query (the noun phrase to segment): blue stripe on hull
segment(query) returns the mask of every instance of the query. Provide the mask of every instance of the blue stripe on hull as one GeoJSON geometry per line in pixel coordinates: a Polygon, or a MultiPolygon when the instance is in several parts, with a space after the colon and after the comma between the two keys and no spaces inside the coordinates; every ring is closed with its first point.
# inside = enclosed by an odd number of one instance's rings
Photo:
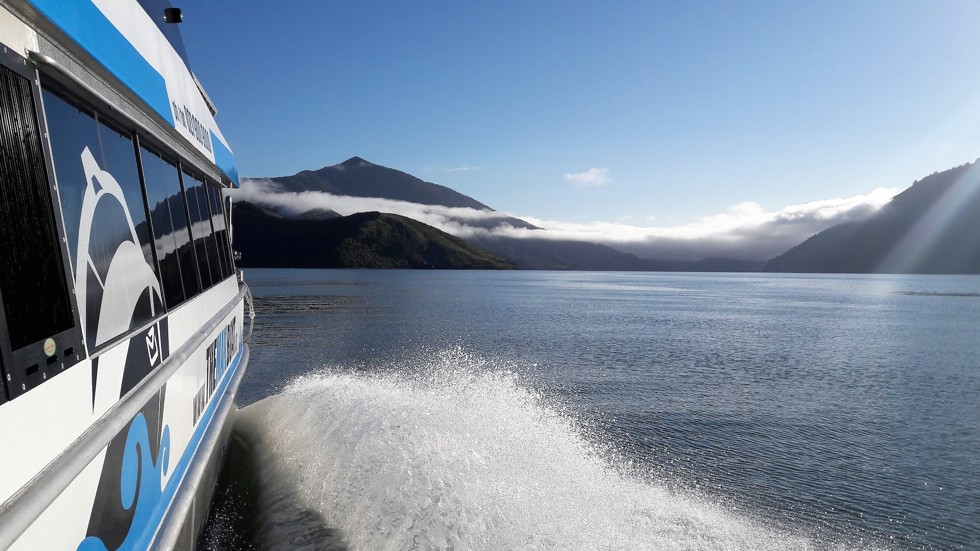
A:
{"type": "Polygon", "coordinates": [[[239,176],[237,171],[235,159],[232,153],[212,131],[211,133],[211,140],[215,163],[237,187],[239,184],[239,176]]]}
{"type": "Polygon", "coordinates": [[[90,0],[71,1],[59,0],[29,0],[33,5],[138,95],[162,117],[173,126],[174,121],[164,77],[146,61],[143,57],[90,0]]]}
{"type": "MultiPolygon", "coordinates": [[[[161,440],[158,458],[145,457],[148,444],[145,421],[140,413],[134,420],[127,436],[127,448],[142,448],[141,453],[145,455],[137,457],[132,461],[124,461],[125,469],[123,476],[123,502],[136,507],[135,515],[129,532],[123,543],[118,549],[122,551],[134,551],[149,548],[188,471],[194,462],[208,459],[197,456],[200,443],[211,427],[219,402],[234,378],[234,374],[242,368],[241,361],[244,351],[244,345],[240,343],[234,358],[226,367],[211,401],[203,412],[199,422],[186,447],[183,454],[173,467],[173,472],[166,486],[161,492],[157,490],[163,473],[169,470],[169,430],[165,427],[161,440]],[[138,481],[138,487],[128,492],[127,481],[138,481]]],[[[79,544],[78,551],[102,551],[108,549],[98,537],[88,537],[79,544]]],[[[222,330],[217,340],[221,341],[222,330]]]]}

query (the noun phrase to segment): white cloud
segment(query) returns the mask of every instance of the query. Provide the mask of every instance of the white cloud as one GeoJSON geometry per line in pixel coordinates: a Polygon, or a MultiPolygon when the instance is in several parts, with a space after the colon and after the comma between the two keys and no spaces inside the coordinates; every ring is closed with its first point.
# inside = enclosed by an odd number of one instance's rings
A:
{"type": "Polygon", "coordinates": [[[449,173],[456,172],[464,172],[480,170],[486,167],[484,164],[474,165],[465,164],[457,167],[452,167],[444,169],[444,171],[449,173]]]}
{"type": "Polygon", "coordinates": [[[721,213],[705,216],[691,223],[673,226],[643,226],[619,222],[574,223],[515,215],[496,211],[426,205],[388,199],[340,196],[319,192],[283,193],[273,181],[244,179],[241,189],[231,191],[236,200],[247,200],[276,208],[292,215],[318,208],[330,209],[344,215],[368,211],[389,212],[409,217],[463,238],[498,236],[502,237],[584,241],[604,244],[647,258],[693,260],[718,256],[756,260],[764,260],[782,253],[818,232],[840,223],[865,219],[883,206],[896,194],[898,190],[882,188],[863,195],[814,201],[785,207],[775,211],[768,211],[755,202],[744,202],[733,205],[721,213]],[[517,228],[506,223],[509,216],[520,218],[542,229],[517,228]]]}
{"type": "Polygon", "coordinates": [[[609,184],[611,181],[608,168],[591,168],[585,172],[571,173],[567,173],[563,176],[565,180],[582,186],[593,186],[597,187],[609,184]]]}
{"type": "Polygon", "coordinates": [[[278,184],[268,179],[244,179],[240,188],[229,192],[236,201],[248,201],[275,208],[289,215],[296,215],[315,209],[330,209],[342,215],[375,211],[397,214],[417,220],[463,238],[492,230],[498,225],[503,224],[508,215],[497,211],[458,207],[447,207],[439,205],[427,205],[397,200],[381,198],[345,196],[313,191],[299,192],[283,192],[278,184]]]}

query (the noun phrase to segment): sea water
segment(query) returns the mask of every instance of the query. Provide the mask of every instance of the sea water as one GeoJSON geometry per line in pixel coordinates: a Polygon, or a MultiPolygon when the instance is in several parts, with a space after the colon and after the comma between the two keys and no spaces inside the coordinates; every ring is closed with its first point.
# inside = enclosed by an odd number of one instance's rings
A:
{"type": "Polygon", "coordinates": [[[207,548],[458,549],[971,549],[980,547],[980,282],[976,276],[800,276],[757,274],[252,270],[247,272],[258,313],[236,427],[241,446],[231,456],[249,456],[255,492],[267,497],[245,505],[231,498],[219,501],[204,541],[207,548]],[[265,525],[244,539],[234,520],[244,516],[265,525]]]}

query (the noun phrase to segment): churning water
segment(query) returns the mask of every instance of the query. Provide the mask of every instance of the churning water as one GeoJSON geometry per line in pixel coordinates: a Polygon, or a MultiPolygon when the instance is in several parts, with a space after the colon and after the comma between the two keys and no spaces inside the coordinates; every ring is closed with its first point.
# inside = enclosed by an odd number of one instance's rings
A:
{"type": "Polygon", "coordinates": [[[723,276],[637,274],[255,271],[251,275],[260,315],[241,398],[248,404],[238,415],[235,460],[248,464],[246,497],[220,501],[205,540],[208,548],[321,549],[969,549],[980,545],[980,405],[980,351],[975,336],[980,318],[979,282],[970,278],[723,276]]]}

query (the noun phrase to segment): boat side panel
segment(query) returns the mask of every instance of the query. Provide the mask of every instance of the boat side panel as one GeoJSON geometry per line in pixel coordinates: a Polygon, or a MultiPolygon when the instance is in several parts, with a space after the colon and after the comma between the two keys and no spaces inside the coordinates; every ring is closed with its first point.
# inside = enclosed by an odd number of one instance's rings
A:
{"type": "Polygon", "coordinates": [[[192,464],[209,458],[199,456],[199,445],[213,418],[218,398],[224,392],[237,371],[246,368],[240,362],[242,355],[241,335],[242,309],[241,304],[208,335],[204,342],[130,422],[101,454],[15,543],[14,549],[142,549],[152,542],[175,494],[192,464]],[[209,394],[207,402],[195,402],[203,387],[209,394]],[[91,511],[91,515],[79,515],[79,511],[91,511]]]}
{"type": "Polygon", "coordinates": [[[69,492],[65,492],[62,496],[49,506],[44,515],[25,532],[21,536],[10,549],[15,550],[69,550],[76,549],[79,535],[86,532],[89,521],[88,516],[80,513],[92,509],[105,452],[92,461],[74,481],[69,492]]]}
{"type": "MultiPolygon", "coordinates": [[[[248,356],[242,344],[243,305],[236,276],[230,276],[182,302],[164,305],[156,276],[157,259],[137,237],[148,230],[130,216],[122,233],[105,231],[105,208],[124,215],[153,207],[132,199],[124,172],[93,149],[79,148],[51,159],[52,143],[68,135],[63,130],[51,136],[44,150],[53,182],[58,178],[57,210],[65,211],[61,195],[76,181],[78,218],[71,228],[93,246],[65,243],[72,260],[69,278],[77,291],[76,325],[88,334],[85,357],[58,376],[0,405],[3,444],[0,448],[0,511],[23,503],[18,492],[41,481],[64,479],[46,485],[62,494],[33,501],[6,536],[15,549],[143,549],[153,542],[162,520],[179,526],[196,524],[194,506],[185,520],[168,514],[175,494],[187,488],[188,472],[211,452],[201,441],[214,442],[209,431],[228,432],[215,421],[218,398],[233,388],[248,356]],[[69,178],[65,165],[51,166],[60,159],[81,166],[82,178],[69,178]],[[55,499],[18,538],[17,534],[50,499],[55,499]],[[105,417],[122,403],[129,412],[125,416],[105,417]],[[135,316],[150,296],[149,316],[135,316]],[[81,448],[77,442],[89,442],[84,455],[64,452],[81,448]],[[101,452],[96,452],[124,422],[125,426],[101,452]],[[71,468],[45,471],[52,460],[71,468]],[[94,439],[87,437],[106,426],[113,427],[94,439]],[[167,362],[168,357],[186,359],[183,363],[167,362]],[[120,423],[105,425],[110,417],[120,423]]],[[[96,121],[130,139],[136,156],[142,143],[165,151],[191,173],[203,172],[212,185],[219,168],[234,181],[234,161],[190,73],[170,44],[157,41],[161,33],[132,0],[0,0],[0,49],[23,57],[16,62],[36,88],[35,101],[42,103],[39,85],[96,114],[96,121]],[[28,52],[43,52],[51,57],[31,55],[41,74],[26,59],[28,52]],[[184,140],[196,153],[187,156],[184,140]]],[[[233,272],[230,257],[221,275],[233,272]]],[[[42,131],[55,127],[42,119],[42,131]]],[[[206,243],[209,229],[201,228],[206,243]]]]}
{"type": "Polygon", "coordinates": [[[0,425],[3,429],[3,444],[0,448],[0,463],[3,467],[3,474],[0,478],[0,501],[8,498],[32,478],[70,443],[80,436],[95,418],[91,402],[91,362],[86,360],[19,398],[0,406],[0,425]]]}
{"type": "MultiPolygon", "coordinates": [[[[58,0],[31,0],[32,5],[59,27],[132,89],[159,114],[172,123],[172,116],[169,106],[164,78],[130,43],[126,36],[90,1],[65,2],[58,0]]],[[[149,18],[142,11],[143,18],[149,18]]]]}

